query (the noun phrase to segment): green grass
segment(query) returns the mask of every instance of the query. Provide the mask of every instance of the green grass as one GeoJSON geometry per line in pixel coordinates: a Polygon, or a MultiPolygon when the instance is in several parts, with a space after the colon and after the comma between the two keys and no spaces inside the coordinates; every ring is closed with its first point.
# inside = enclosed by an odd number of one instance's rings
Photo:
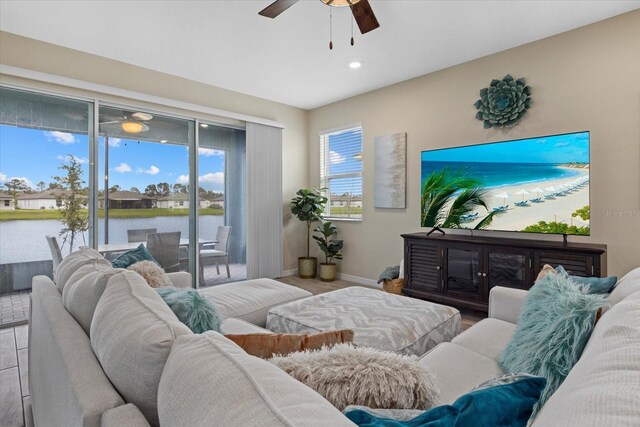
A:
{"type": "MultiPolygon", "coordinates": [[[[140,218],[146,218],[166,216],[188,216],[189,210],[185,208],[180,209],[156,208],[154,209],[109,209],[109,217],[113,219],[140,218]]],[[[21,209],[17,210],[0,210],[0,221],[21,220],[42,220],[61,219],[61,213],[56,210],[28,210],[21,209]]],[[[208,208],[199,209],[199,215],[224,215],[224,209],[208,208]]],[[[100,218],[104,218],[104,210],[100,209],[98,213],[100,218]]],[[[89,211],[85,211],[87,215],[89,211]]]]}
{"type": "Polygon", "coordinates": [[[331,207],[330,210],[331,216],[334,215],[345,215],[349,214],[354,215],[361,215],[362,213],[362,207],[350,207],[352,208],[344,207],[331,207]]]}

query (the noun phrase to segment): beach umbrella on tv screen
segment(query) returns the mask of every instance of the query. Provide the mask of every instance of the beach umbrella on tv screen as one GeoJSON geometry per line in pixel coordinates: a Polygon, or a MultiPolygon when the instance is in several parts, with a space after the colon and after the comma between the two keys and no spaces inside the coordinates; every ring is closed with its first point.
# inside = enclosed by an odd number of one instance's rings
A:
{"type": "Polygon", "coordinates": [[[556,191],[556,187],[553,186],[545,188],[545,191],[554,192],[556,191]]]}
{"type": "Polygon", "coordinates": [[[539,195],[545,191],[541,188],[538,187],[533,189],[532,188],[531,192],[535,193],[539,193],[537,194],[539,195]]]}
{"type": "Polygon", "coordinates": [[[523,202],[524,200],[526,195],[531,194],[526,189],[522,189],[515,193],[516,194],[524,196],[522,198],[523,202]]]}
{"type": "Polygon", "coordinates": [[[510,195],[506,192],[502,192],[504,193],[501,193],[494,195],[494,197],[503,199],[503,204],[506,204],[506,198],[510,197],[508,196],[510,195]]]}

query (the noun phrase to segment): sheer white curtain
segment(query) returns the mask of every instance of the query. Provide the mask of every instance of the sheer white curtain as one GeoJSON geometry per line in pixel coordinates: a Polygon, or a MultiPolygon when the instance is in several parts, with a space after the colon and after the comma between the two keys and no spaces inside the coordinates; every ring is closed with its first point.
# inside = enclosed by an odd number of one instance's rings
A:
{"type": "Polygon", "coordinates": [[[247,122],[246,131],[247,175],[247,279],[263,277],[273,278],[281,275],[283,266],[282,193],[282,129],[274,127],[247,122]]]}

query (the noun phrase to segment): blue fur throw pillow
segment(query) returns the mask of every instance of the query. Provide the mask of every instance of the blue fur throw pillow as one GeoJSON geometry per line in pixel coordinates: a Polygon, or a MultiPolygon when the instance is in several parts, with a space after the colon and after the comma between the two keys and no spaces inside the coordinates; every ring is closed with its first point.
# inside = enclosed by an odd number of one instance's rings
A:
{"type": "Polygon", "coordinates": [[[154,289],[163,299],[182,323],[189,327],[194,333],[199,334],[211,330],[219,332],[220,321],[213,307],[206,298],[195,289],[159,288],[154,289]]]}
{"type": "Polygon", "coordinates": [[[137,248],[123,253],[111,262],[114,268],[127,268],[132,265],[140,261],[152,261],[157,263],[150,253],[148,251],[142,242],[137,248]]]}
{"type": "Polygon", "coordinates": [[[564,269],[562,265],[560,265],[555,268],[557,274],[566,275],[572,279],[575,282],[579,284],[586,285],[587,293],[594,294],[609,294],[617,282],[617,276],[610,276],[602,278],[598,277],[583,277],[571,275],[564,269]]]}
{"type": "Polygon", "coordinates": [[[606,305],[605,300],[606,295],[588,294],[585,286],[575,283],[568,275],[556,274],[549,274],[537,281],[530,290],[513,336],[503,353],[499,361],[507,373],[526,373],[547,378],[547,385],[534,411],[534,416],[543,405],[562,383],[580,357],[593,329],[597,310],[606,305]]]}

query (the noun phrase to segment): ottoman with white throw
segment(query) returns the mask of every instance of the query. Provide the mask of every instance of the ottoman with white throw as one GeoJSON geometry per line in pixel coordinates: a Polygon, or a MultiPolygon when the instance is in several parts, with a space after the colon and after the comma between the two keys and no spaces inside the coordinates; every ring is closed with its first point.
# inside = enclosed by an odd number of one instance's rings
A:
{"type": "Polygon", "coordinates": [[[404,354],[421,356],[441,342],[449,341],[459,333],[461,326],[461,317],[458,310],[451,307],[403,296],[391,294],[375,289],[360,287],[350,287],[291,302],[271,308],[267,317],[267,329],[277,333],[315,333],[328,330],[349,329],[354,330],[354,344],[404,354]]]}

